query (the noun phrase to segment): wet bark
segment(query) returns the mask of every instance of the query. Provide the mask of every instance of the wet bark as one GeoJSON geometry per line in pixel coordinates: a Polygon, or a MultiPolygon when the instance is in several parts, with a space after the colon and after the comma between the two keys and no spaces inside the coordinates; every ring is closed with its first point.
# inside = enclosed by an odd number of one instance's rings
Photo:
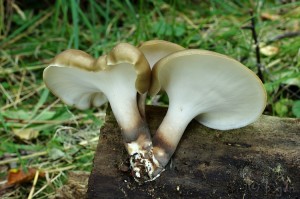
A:
{"type": "MultiPolygon", "coordinates": [[[[102,198],[277,198],[300,198],[300,119],[287,119],[269,116],[263,116],[256,122],[246,127],[228,131],[221,131],[210,129],[194,121],[188,126],[172,159],[165,172],[156,180],[139,186],[131,177],[128,165],[128,157],[122,142],[120,130],[112,113],[108,110],[105,124],[101,130],[100,138],[94,161],[94,166],[89,179],[87,197],[91,199],[102,198]]],[[[149,106],[146,110],[148,123],[153,136],[167,110],[163,108],[149,106]]]]}

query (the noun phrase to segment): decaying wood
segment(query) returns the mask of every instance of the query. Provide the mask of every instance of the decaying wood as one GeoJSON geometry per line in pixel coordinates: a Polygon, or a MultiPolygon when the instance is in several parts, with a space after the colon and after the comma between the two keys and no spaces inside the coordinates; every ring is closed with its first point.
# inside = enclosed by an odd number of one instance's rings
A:
{"type": "MultiPolygon", "coordinates": [[[[128,157],[122,142],[120,130],[111,112],[108,111],[105,125],[102,129],[99,142],[94,160],[94,167],[89,179],[87,196],[91,199],[102,198],[277,198],[300,198],[300,119],[286,119],[269,116],[263,116],[255,123],[243,128],[229,131],[220,131],[207,128],[194,121],[190,123],[183,136],[176,152],[166,170],[157,180],[139,186],[131,177],[128,165],[128,157]]],[[[165,108],[147,107],[147,118],[152,134],[154,134],[166,112],[165,108]]]]}

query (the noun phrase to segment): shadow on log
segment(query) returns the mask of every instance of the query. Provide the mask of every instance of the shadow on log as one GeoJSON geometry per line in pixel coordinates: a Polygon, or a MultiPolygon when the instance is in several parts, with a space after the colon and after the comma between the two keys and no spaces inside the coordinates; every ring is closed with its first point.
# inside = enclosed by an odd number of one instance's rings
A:
{"type": "MultiPolygon", "coordinates": [[[[256,122],[246,127],[228,131],[218,131],[203,126],[195,121],[190,122],[173,157],[165,172],[156,180],[139,186],[131,177],[128,165],[128,156],[123,145],[119,128],[111,111],[109,110],[106,117],[106,122],[101,131],[100,138],[94,160],[94,166],[89,179],[87,197],[91,199],[102,198],[219,198],[300,198],[300,119],[286,119],[269,116],[263,116],[256,122]]],[[[165,108],[149,106],[147,110],[147,118],[149,126],[153,135],[161,122],[166,112],[165,108]]]]}

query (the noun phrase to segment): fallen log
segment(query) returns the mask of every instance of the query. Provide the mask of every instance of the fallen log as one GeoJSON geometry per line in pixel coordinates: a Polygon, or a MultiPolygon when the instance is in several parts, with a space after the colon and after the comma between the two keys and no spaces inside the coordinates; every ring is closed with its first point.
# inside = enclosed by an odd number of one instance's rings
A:
{"type": "MultiPolygon", "coordinates": [[[[127,153],[123,145],[119,127],[111,111],[108,109],[105,124],[101,130],[100,138],[95,156],[93,169],[89,178],[87,195],[89,199],[104,198],[277,198],[300,198],[300,119],[284,118],[263,115],[258,121],[243,128],[226,131],[213,130],[193,121],[188,126],[170,163],[160,177],[154,181],[140,185],[134,181],[130,173],[127,153]]],[[[148,106],[147,111],[147,119],[152,135],[153,135],[161,122],[166,112],[166,108],[148,106]]]]}

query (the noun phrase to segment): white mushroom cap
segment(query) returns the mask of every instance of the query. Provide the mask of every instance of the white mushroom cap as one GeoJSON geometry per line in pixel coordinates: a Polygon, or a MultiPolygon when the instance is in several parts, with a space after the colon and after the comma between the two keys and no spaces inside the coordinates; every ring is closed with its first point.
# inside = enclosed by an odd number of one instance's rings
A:
{"type": "Polygon", "coordinates": [[[155,65],[154,64],[162,58],[174,52],[180,51],[185,49],[185,48],[177,44],[170,42],[162,40],[151,40],[144,42],[139,46],[139,50],[141,50],[144,54],[149,63],[151,68],[155,65]]]}
{"type": "Polygon", "coordinates": [[[66,104],[70,105],[82,110],[89,108],[90,106],[94,106],[98,107],[107,102],[107,99],[103,93],[104,92],[86,92],[92,89],[87,87],[91,87],[88,81],[90,79],[83,76],[93,74],[93,71],[100,70],[94,66],[95,60],[91,56],[84,52],[79,50],[70,49],[58,54],[44,71],[43,75],[44,81],[47,87],[66,104]],[[83,85],[79,79],[87,79],[83,85]],[[83,71],[83,74],[80,73],[83,71]]]}
{"type": "Polygon", "coordinates": [[[154,67],[152,73],[152,84],[149,91],[149,95],[155,95],[161,89],[165,90],[169,98],[169,106],[168,111],[153,140],[154,148],[154,155],[164,167],[175,150],[180,139],[188,123],[194,118],[203,125],[216,129],[223,130],[238,128],[245,126],[253,122],[260,117],[266,105],[266,93],[262,83],[258,77],[250,70],[236,60],[220,54],[208,51],[200,50],[183,50],[185,51],[176,52],[160,60],[154,67]]]}
{"type": "Polygon", "coordinates": [[[148,89],[150,84],[151,72],[148,62],[142,53],[135,47],[129,44],[121,43],[114,48],[109,54],[95,59],[83,51],[77,50],[67,50],[57,55],[45,70],[43,75],[46,86],[58,97],[65,103],[76,107],[80,109],[87,109],[92,106],[100,106],[108,99],[116,119],[122,130],[123,136],[129,153],[137,153],[136,149],[131,149],[127,143],[139,140],[138,147],[142,140],[147,141],[147,145],[151,145],[150,135],[139,113],[136,100],[137,93],[145,93],[148,89]]]}

